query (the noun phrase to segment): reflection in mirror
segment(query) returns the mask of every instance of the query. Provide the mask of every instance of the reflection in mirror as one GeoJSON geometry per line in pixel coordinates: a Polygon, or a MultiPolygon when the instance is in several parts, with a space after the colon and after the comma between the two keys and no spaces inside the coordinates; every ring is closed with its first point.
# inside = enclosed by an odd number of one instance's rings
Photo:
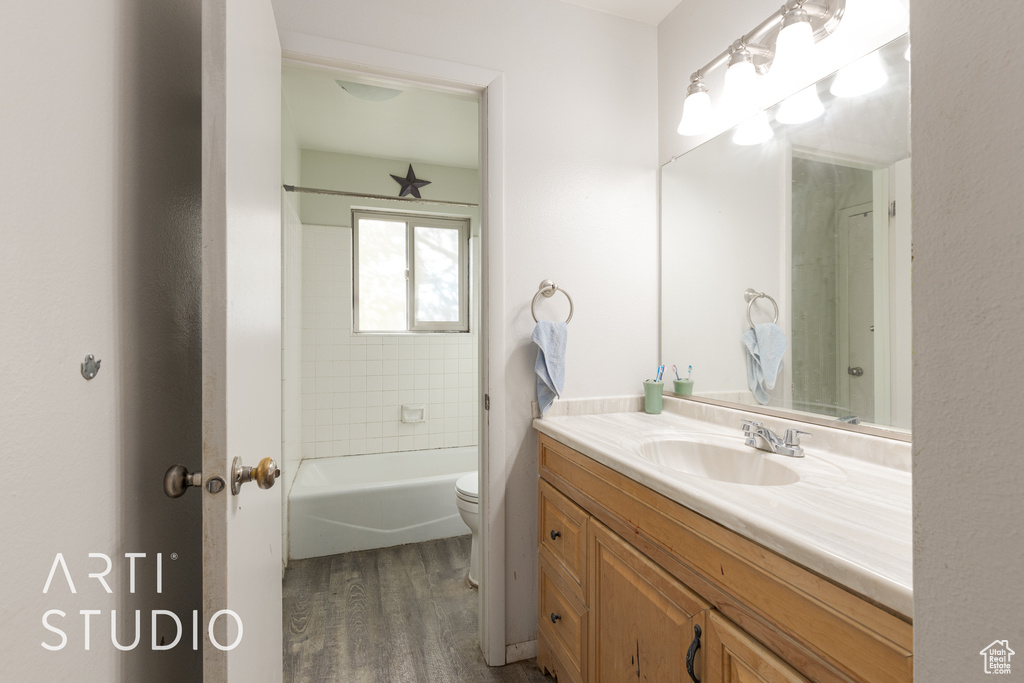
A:
{"type": "Polygon", "coordinates": [[[720,135],[665,165],[662,170],[662,362],[694,367],[694,396],[906,431],[911,420],[909,44],[905,36],[767,111],[767,121],[754,119],[720,135]],[[748,303],[743,294],[749,288],[766,295],[748,303]]]}

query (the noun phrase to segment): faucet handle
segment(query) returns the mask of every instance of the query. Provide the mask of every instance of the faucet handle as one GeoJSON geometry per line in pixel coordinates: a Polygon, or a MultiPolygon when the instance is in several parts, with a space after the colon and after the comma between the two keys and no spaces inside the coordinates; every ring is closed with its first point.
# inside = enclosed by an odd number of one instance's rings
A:
{"type": "Polygon", "coordinates": [[[793,428],[789,428],[785,433],[784,440],[786,446],[800,446],[800,437],[803,436],[810,438],[813,434],[793,428]]]}
{"type": "Polygon", "coordinates": [[[743,431],[748,433],[754,431],[758,429],[763,429],[763,424],[752,420],[742,419],[742,425],[743,431]]]}

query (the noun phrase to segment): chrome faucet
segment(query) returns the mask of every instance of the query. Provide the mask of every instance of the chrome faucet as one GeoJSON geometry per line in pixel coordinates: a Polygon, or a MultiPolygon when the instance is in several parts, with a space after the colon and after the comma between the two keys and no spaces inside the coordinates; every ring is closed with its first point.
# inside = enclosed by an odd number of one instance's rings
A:
{"type": "Polygon", "coordinates": [[[743,419],[742,426],[747,445],[769,452],[792,457],[804,457],[804,452],[800,444],[800,436],[811,437],[810,433],[791,428],[786,430],[784,437],[780,437],[767,428],[761,423],[743,419]]]}

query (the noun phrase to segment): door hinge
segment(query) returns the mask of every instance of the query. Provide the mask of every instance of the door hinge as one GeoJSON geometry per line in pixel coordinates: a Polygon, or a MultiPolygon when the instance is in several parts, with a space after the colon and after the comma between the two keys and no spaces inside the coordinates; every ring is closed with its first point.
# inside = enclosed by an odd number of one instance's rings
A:
{"type": "Polygon", "coordinates": [[[896,217],[896,201],[894,200],[890,202],[889,209],[889,215],[892,219],[896,217]]]}
{"type": "Polygon", "coordinates": [[[489,412],[490,404],[489,394],[485,394],[484,397],[484,410],[489,412]]]}

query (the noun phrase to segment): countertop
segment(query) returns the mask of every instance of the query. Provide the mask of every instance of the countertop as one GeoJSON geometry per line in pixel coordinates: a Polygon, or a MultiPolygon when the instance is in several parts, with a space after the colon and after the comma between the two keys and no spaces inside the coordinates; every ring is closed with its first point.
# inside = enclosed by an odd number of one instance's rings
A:
{"type": "Polygon", "coordinates": [[[819,427],[808,428],[816,438],[803,444],[807,457],[795,458],[753,451],[799,472],[800,482],[779,486],[763,486],[728,483],[682,473],[648,461],[639,456],[639,444],[646,439],[682,432],[733,438],[742,447],[739,417],[755,418],[776,430],[786,426],[781,421],[718,407],[685,405],[690,402],[666,399],[666,411],[657,416],[635,411],[549,417],[533,420],[535,429],[732,530],[908,618],[913,618],[911,476],[909,470],[909,444],[819,427]]]}

